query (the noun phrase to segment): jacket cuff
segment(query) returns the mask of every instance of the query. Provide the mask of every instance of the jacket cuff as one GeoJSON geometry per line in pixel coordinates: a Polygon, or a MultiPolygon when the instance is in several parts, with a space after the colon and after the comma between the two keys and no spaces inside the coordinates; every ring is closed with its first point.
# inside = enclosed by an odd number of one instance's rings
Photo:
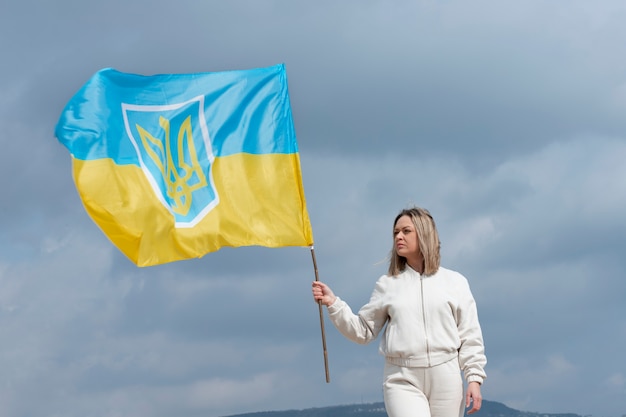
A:
{"type": "Polygon", "coordinates": [[[332,305],[327,306],[328,312],[331,314],[341,309],[342,305],[341,299],[340,299],[337,295],[335,300],[332,305]]]}
{"type": "Polygon", "coordinates": [[[482,385],[484,378],[478,375],[470,375],[467,377],[467,381],[468,383],[473,382],[477,382],[482,385]]]}

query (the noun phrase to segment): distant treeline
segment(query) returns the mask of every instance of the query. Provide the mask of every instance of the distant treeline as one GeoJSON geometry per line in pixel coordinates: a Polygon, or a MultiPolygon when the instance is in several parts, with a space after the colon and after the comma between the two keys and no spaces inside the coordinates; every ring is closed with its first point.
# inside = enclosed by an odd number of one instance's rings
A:
{"type": "MultiPolygon", "coordinates": [[[[224,417],[387,417],[383,402],[378,403],[360,404],[336,406],[298,410],[274,411],[265,411],[234,415],[224,417]]],[[[472,415],[472,417],[584,417],[577,414],[569,413],[554,414],[519,411],[508,407],[501,403],[484,400],[480,411],[472,415]]]]}

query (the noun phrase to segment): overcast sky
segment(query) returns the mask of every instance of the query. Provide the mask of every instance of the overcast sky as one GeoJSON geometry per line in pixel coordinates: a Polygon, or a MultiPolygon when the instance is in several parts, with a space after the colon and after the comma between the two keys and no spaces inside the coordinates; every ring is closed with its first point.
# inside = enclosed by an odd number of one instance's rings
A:
{"type": "Polygon", "coordinates": [[[104,67],[143,74],[219,71],[285,64],[320,277],[356,310],[367,301],[377,278],[385,272],[393,219],[399,210],[415,203],[430,209],[441,233],[443,265],[468,277],[478,305],[489,360],[483,396],[521,410],[614,417],[626,414],[626,3],[622,0],[444,0],[432,1],[314,0],[145,1],[133,0],[0,0],[0,179],[0,415],[4,417],[215,417],[241,413],[381,401],[382,358],[377,353],[378,341],[364,347],[345,340],[325,319],[331,382],[326,384],[318,311],[309,293],[314,271],[308,248],[227,248],[199,259],[138,269],[114,247],[85,213],[72,180],[70,154],[54,137],[54,127],[65,104],[92,74],[104,67]]]}

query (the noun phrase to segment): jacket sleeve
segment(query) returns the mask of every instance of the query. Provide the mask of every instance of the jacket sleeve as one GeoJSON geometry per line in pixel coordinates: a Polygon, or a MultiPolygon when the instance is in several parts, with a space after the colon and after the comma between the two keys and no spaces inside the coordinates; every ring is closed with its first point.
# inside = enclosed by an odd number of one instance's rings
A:
{"type": "Polygon", "coordinates": [[[358,314],[354,314],[349,305],[338,297],[334,303],[328,307],[329,317],[335,326],[343,336],[352,341],[361,344],[366,344],[376,339],[388,319],[387,311],[383,304],[384,288],[383,277],[378,281],[368,303],[359,310],[358,314]]]}
{"type": "Polygon", "coordinates": [[[467,382],[478,382],[482,384],[486,376],[484,369],[487,362],[481,328],[479,322],[476,304],[466,279],[464,279],[461,301],[458,307],[456,317],[458,332],[460,338],[459,359],[459,363],[467,382]]]}

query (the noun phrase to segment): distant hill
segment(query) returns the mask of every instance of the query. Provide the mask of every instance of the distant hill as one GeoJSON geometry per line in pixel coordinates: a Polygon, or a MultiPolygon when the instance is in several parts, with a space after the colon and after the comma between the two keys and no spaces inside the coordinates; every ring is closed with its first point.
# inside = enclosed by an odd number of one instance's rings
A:
{"type": "MultiPolygon", "coordinates": [[[[226,416],[224,417],[387,417],[383,402],[378,403],[360,404],[314,408],[300,410],[270,411],[258,412],[226,416]]],[[[480,411],[472,415],[474,417],[583,417],[577,414],[569,413],[550,414],[546,413],[525,412],[510,408],[501,403],[484,400],[480,411]]]]}

